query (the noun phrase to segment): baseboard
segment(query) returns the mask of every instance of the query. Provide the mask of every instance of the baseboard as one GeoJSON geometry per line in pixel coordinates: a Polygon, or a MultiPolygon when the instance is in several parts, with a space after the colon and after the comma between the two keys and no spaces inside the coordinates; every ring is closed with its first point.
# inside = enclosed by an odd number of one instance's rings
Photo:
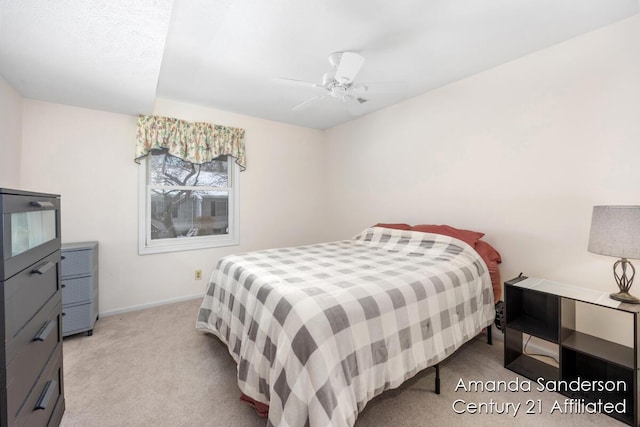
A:
{"type": "Polygon", "coordinates": [[[195,294],[197,295],[192,295],[181,297],[164,300],[157,301],[149,303],[131,306],[119,309],[105,311],[99,313],[99,317],[106,317],[149,308],[180,302],[199,298],[203,298],[203,294],[195,294]]]}

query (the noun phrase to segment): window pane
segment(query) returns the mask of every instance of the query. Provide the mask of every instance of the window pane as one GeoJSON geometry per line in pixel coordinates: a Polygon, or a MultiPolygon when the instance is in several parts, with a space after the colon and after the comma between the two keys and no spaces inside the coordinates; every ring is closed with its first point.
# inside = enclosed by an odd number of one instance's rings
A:
{"type": "Polygon", "coordinates": [[[204,191],[151,189],[151,240],[160,239],[228,234],[229,220],[228,206],[229,200],[228,191],[204,191]]]}
{"type": "Polygon", "coordinates": [[[223,156],[210,162],[199,165],[181,159],[162,152],[152,152],[151,159],[150,183],[154,185],[193,186],[224,187],[228,187],[228,168],[227,157],[223,156]]]}

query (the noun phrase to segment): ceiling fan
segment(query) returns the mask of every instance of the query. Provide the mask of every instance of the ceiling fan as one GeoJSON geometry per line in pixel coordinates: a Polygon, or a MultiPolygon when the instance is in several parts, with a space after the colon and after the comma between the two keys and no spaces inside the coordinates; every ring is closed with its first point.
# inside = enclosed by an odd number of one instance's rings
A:
{"type": "Polygon", "coordinates": [[[336,52],[329,55],[328,60],[333,69],[323,74],[321,83],[316,83],[281,77],[275,80],[282,83],[295,86],[322,89],[324,93],[312,97],[293,107],[292,111],[299,111],[324,98],[334,98],[340,100],[351,114],[358,115],[364,113],[363,104],[368,100],[362,96],[373,89],[377,91],[394,91],[399,85],[386,83],[365,84],[353,82],[365,62],[365,57],[355,52],[336,52]]]}

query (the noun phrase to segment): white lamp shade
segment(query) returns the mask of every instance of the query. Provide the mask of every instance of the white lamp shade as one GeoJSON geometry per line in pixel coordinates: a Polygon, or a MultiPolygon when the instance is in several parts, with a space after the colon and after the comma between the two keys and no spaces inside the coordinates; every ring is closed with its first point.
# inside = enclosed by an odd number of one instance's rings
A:
{"type": "Polygon", "coordinates": [[[592,217],[590,234],[588,246],[588,251],[593,253],[621,258],[640,259],[640,206],[613,206],[594,206],[592,217]]]}

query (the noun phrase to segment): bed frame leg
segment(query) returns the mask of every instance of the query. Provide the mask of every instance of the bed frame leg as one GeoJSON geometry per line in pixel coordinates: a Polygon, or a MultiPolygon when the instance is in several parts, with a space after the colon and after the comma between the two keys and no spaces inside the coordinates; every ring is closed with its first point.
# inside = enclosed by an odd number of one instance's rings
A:
{"type": "MultiPolygon", "coordinates": [[[[440,374],[439,363],[434,365],[436,374],[435,381],[435,393],[439,395],[440,393],[440,374]]],[[[492,346],[492,327],[493,326],[489,325],[486,330],[487,332],[487,343],[492,346]]]]}

